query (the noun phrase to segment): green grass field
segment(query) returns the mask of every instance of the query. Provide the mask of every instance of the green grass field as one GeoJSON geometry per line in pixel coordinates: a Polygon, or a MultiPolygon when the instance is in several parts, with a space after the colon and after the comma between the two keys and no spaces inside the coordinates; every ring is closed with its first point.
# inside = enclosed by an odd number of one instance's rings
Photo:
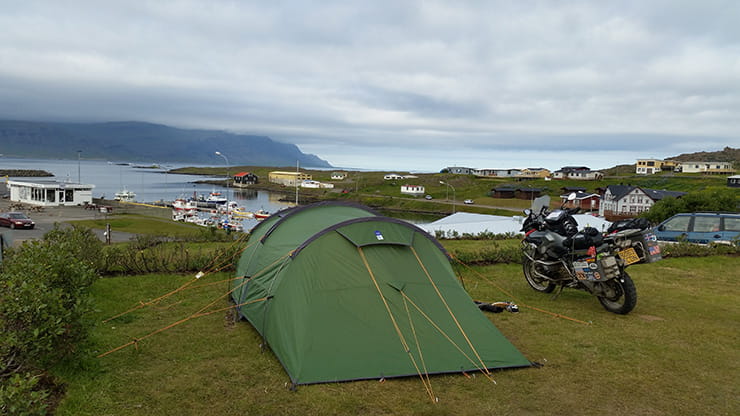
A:
{"type": "MultiPolygon", "coordinates": [[[[291,392],[285,385],[290,381],[272,352],[260,350],[260,337],[247,321],[234,322],[231,313],[222,311],[186,322],[105,357],[87,359],[74,368],[58,369],[67,386],[67,394],[56,414],[65,415],[319,415],[342,414],[385,415],[473,415],[504,414],[548,415],[559,414],[580,415],[617,414],[628,415],[739,414],[740,302],[738,260],[735,256],[667,259],[654,264],[633,266],[629,270],[638,288],[638,307],[626,317],[607,313],[594,297],[568,289],[557,299],[530,290],[523,278],[519,265],[501,265],[463,269],[464,284],[473,298],[487,301],[516,300],[522,312],[486,315],[530,360],[545,364],[542,368],[496,371],[495,384],[479,374],[431,376],[431,384],[438,402],[431,402],[418,377],[302,386],[291,392]],[[539,312],[529,306],[548,310],[589,323],[583,324],[539,312]]],[[[100,279],[92,288],[97,307],[91,347],[99,354],[178,321],[227,292],[227,282],[181,292],[152,307],[144,308],[104,324],[104,319],[177,288],[193,276],[173,275],[141,275],[100,279]]],[[[202,278],[199,283],[217,282],[231,276],[219,273],[202,278]]],[[[226,300],[219,300],[213,308],[229,306],[226,300]]]]}

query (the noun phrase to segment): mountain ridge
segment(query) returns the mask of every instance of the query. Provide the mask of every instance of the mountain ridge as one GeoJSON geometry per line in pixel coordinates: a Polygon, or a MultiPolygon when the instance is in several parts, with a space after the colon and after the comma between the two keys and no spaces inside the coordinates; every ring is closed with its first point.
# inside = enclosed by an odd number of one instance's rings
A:
{"type": "Polygon", "coordinates": [[[298,162],[304,167],[331,168],[329,163],[315,155],[304,153],[295,145],[276,141],[267,136],[232,133],[223,130],[185,129],[147,122],[133,121],[117,121],[93,123],[72,123],[14,120],[0,120],[0,152],[6,156],[66,159],[76,159],[80,150],[85,159],[122,160],[135,162],[220,164],[225,160],[214,152],[218,151],[225,155],[230,165],[281,166],[290,166],[298,162]]]}

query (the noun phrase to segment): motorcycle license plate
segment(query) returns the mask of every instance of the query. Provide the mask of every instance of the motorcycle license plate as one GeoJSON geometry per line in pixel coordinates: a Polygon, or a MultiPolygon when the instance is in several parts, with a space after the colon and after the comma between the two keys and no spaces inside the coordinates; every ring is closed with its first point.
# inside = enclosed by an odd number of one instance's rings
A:
{"type": "Polygon", "coordinates": [[[637,254],[634,248],[631,247],[624,250],[622,250],[617,253],[621,259],[623,259],[628,265],[640,262],[640,258],[637,254]]]}

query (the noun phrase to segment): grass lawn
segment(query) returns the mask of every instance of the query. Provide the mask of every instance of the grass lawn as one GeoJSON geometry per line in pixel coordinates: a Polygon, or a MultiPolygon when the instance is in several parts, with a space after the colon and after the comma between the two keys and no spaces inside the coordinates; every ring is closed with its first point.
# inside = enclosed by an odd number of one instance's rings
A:
{"type": "Polygon", "coordinates": [[[138,234],[164,236],[184,237],[202,234],[208,232],[208,229],[194,224],[174,221],[168,218],[156,217],[155,216],[126,213],[127,214],[116,214],[104,219],[78,220],[68,222],[78,226],[97,229],[105,229],[107,224],[110,224],[111,228],[118,231],[138,234]]]}
{"type": "MultiPolygon", "coordinates": [[[[579,415],[620,414],[625,415],[740,414],[738,379],[740,375],[740,294],[738,258],[728,257],[666,259],[654,264],[633,266],[629,271],[638,287],[638,306],[629,316],[619,316],[606,312],[594,297],[568,289],[556,300],[528,288],[518,265],[497,265],[463,270],[465,286],[475,300],[514,300],[520,304],[521,313],[486,314],[505,335],[532,361],[541,362],[544,367],[494,372],[495,384],[482,376],[454,374],[431,377],[431,385],[440,402],[431,403],[419,378],[299,386],[296,392],[285,388],[289,379],[272,352],[260,350],[260,336],[247,322],[233,322],[230,313],[220,312],[192,320],[108,356],[86,360],[77,367],[58,370],[67,383],[67,394],[56,414],[64,415],[243,415],[255,414],[306,415],[350,414],[377,415],[475,415],[504,414],[549,415],[558,414],[579,415]],[[587,325],[547,315],[527,307],[538,307],[592,323],[587,325]],[[505,289],[514,299],[502,293],[498,287],[505,289]]],[[[184,318],[227,291],[226,283],[181,292],[154,307],[144,308],[106,323],[102,321],[139,303],[166,293],[193,277],[178,275],[142,275],[100,279],[92,288],[97,307],[93,347],[99,354],[184,318]]],[[[199,283],[228,279],[227,274],[205,276],[199,283]]],[[[228,306],[224,299],[217,306],[228,306]]]]}

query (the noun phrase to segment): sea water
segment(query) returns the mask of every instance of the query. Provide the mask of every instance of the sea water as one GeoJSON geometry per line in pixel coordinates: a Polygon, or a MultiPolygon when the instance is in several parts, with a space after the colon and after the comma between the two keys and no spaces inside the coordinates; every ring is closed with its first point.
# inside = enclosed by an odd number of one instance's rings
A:
{"type": "Polygon", "coordinates": [[[173,174],[166,172],[186,165],[172,165],[150,166],[143,164],[87,160],[56,160],[12,158],[0,157],[0,169],[15,169],[44,170],[54,175],[54,177],[35,177],[31,178],[15,177],[8,178],[29,181],[40,180],[79,183],[93,185],[93,198],[114,199],[115,193],[124,190],[132,191],[136,194],[135,201],[148,203],[155,202],[170,202],[177,198],[206,197],[212,192],[219,192],[250,212],[261,209],[272,212],[295,205],[289,202],[278,201],[283,195],[259,190],[240,188],[227,188],[197,182],[209,179],[225,180],[225,177],[218,177],[198,175],[173,174]]]}

